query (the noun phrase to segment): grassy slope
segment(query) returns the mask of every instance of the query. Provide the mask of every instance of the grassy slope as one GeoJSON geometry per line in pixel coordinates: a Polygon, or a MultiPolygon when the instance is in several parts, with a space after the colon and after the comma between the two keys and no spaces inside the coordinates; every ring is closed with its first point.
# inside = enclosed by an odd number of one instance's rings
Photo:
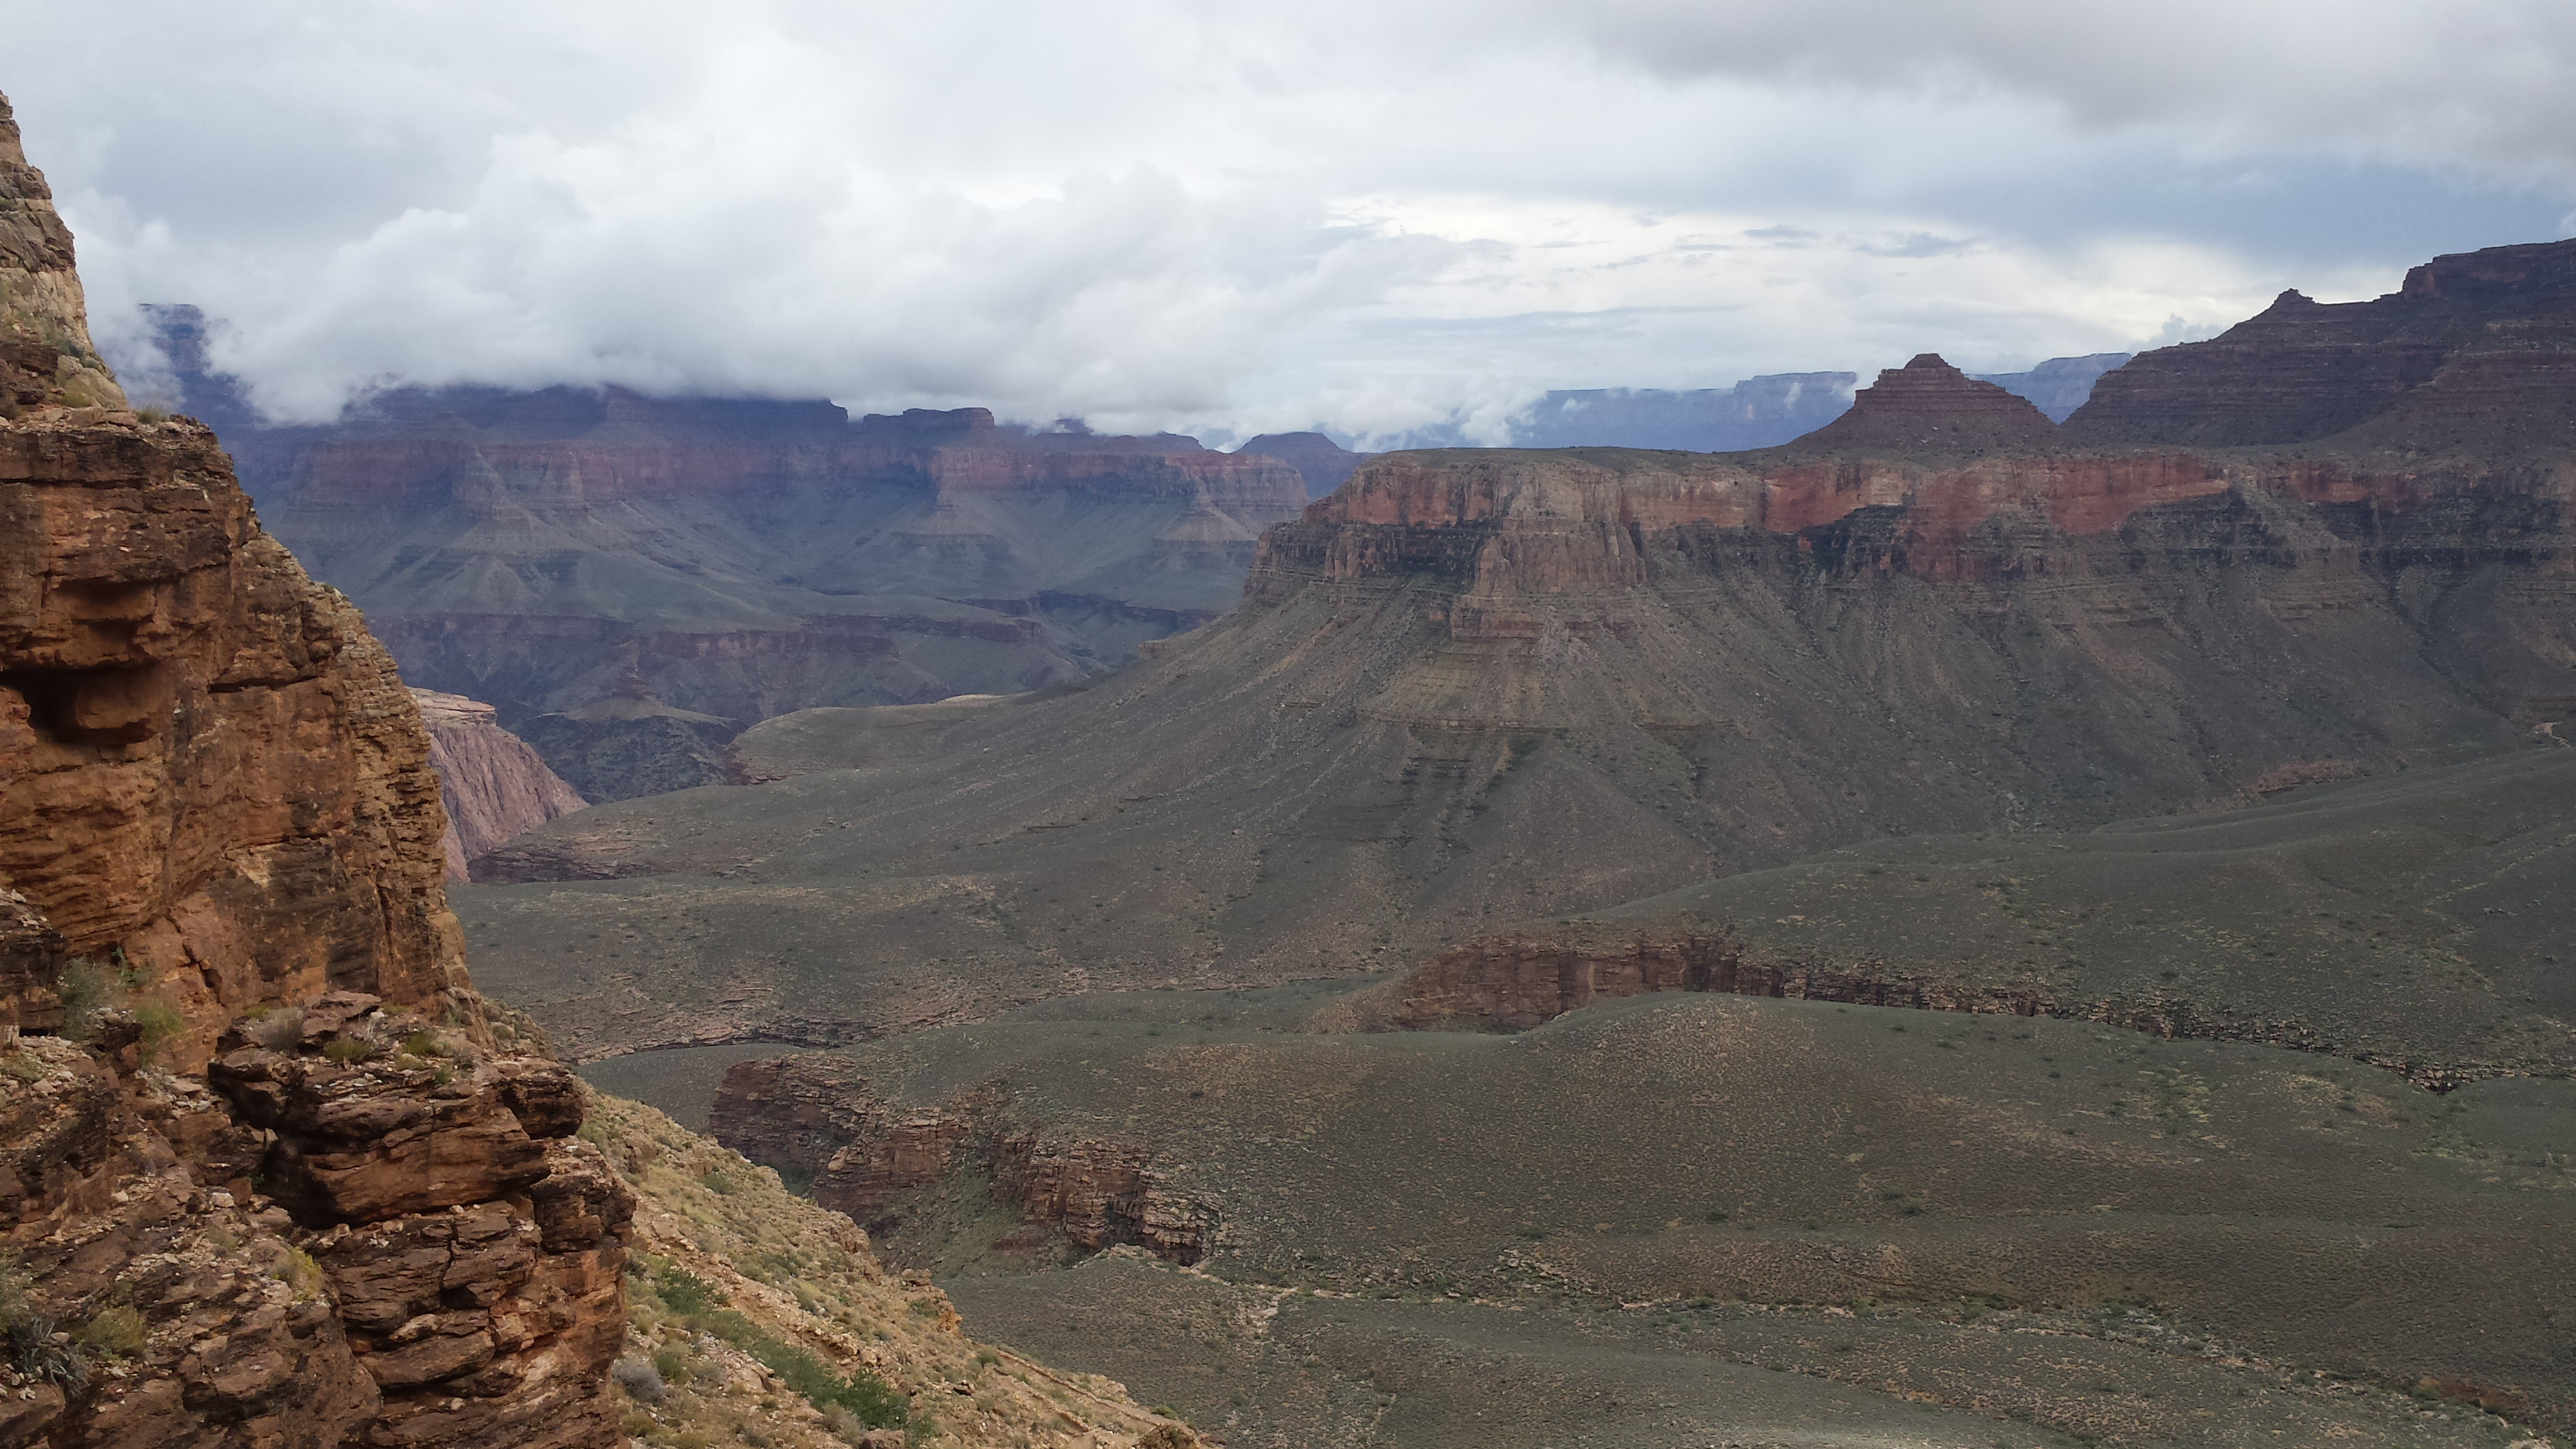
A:
{"type": "Polygon", "coordinates": [[[1121,1386],[1093,1376],[1060,1372],[967,1337],[945,1294],[879,1267],[863,1234],[845,1218],[786,1192],[775,1174],[690,1133],[647,1105],[594,1093],[583,1136],[599,1144],[639,1196],[627,1358],[659,1364],[660,1396],[626,1394],[625,1432],[655,1449],[699,1449],[738,1444],[763,1449],[818,1449],[845,1442],[821,1410],[702,1318],[677,1313],[665,1296],[679,1274],[714,1287],[727,1307],[773,1340],[810,1354],[837,1375],[873,1374],[912,1400],[914,1444],[1182,1449],[1192,1441],[1180,1427],[1131,1403],[1121,1386]]]}
{"type": "Polygon", "coordinates": [[[1047,1019],[1051,1009],[859,1048],[881,1096],[922,1105],[1001,1083],[1011,1119],[1063,1136],[1143,1141],[1180,1187],[1215,1205],[1224,1227],[1204,1273],[1158,1288],[1178,1318],[1130,1305],[1106,1332],[1101,1285],[1133,1272],[1096,1257],[1067,1272],[998,1242],[1014,1225],[967,1176],[893,1205],[889,1254],[939,1269],[966,1303],[1021,1346],[1122,1377],[1207,1423],[1242,1415],[1240,1442],[1469,1443],[1472,1397],[1426,1386],[1417,1429],[1371,1439],[1354,1389],[1456,1354],[1558,1368],[1625,1404],[1631,1443],[1663,1442],[1612,1381],[1687,1379],[1712,1359],[1763,1362],[2071,1433],[2126,1423],[2125,1442],[2227,1443],[2191,1426],[2201,1409],[2236,1424],[2253,1396],[2303,1443],[2341,1414],[2375,1443],[2416,1419],[2363,1393],[2283,1398],[2292,1367],[2359,1384],[2471,1383],[2547,1423],[2576,1420],[2576,1172],[2576,1098],[2565,1083],[2496,1080],[2440,1097],[2353,1063],[2248,1046],[2167,1042],[2106,1028],[1730,997],[1665,996],[1595,1008],[1524,1035],[1315,1036],[1239,1027],[1216,996],[1171,994],[1159,1020],[1047,1019]],[[1391,1300],[1336,1328],[1307,1299],[1271,1348],[1186,1327],[1223,1302],[1295,1289],[1391,1300]],[[1963,1308],[2021,1313],[2004,1325],[2098,1341],[2066,1352],[2054,1378],[2015,1367],[2033,1340],[1958,1321],[1963,1308]],[[2182,1337],[2220,1347],[2173,1356],[2098,1345],[2139,1304],[2182,1337]],[[2106,1407],[2086,1356],[2119,1360],[2109,1377],[2162,1398],[2106,1407]],[[1286,1377],[1232,1404],[1238,1348],[1286,1377]],[[1624,1369],[1582,1368],[1604,1334],[1624,1369]]]}

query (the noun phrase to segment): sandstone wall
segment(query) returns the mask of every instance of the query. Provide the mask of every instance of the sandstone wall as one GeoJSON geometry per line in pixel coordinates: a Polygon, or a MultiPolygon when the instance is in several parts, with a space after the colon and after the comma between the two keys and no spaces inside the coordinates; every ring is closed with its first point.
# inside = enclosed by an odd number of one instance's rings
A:
{"type": "Polygon", "coordinates": [[[605,1449],[620,1439],[604,1373],[622,1335],[628,1194],[581,1141],[582,1091],[560,1064],[499,1049],[516,1035],[473,993],[441,881],[443,816],[420,711],[347,599],[315,583],[259,524],[213,434],[195,423],[130,412],[87,346],[70,246],[0,100],[0,637],[0,1319],[13,1348],[0,1367],[0,1445],[193,1446],[605,1449]]]}
{"type": "MultiPolygon", "coordinates": [[[[92,409],[48,408],[0,423],[0,882],[22,893],[75,954],[122,965],[139,989],[176,1003],[191,1020],[187,1057],[201,1061],[220,1023],[258,1003],[300,1000],[334,988],[366,990],[401,1004],[425,1004],[465,988],[460,934],[439,886],[442,819],[419,713],[353,607],[312,580],[259,526],[212,435],[197,425],[92,409]]],[[[48,1005],[34,997],[11,1004],[21,1024],[41,1026],[48,1005]]]]}

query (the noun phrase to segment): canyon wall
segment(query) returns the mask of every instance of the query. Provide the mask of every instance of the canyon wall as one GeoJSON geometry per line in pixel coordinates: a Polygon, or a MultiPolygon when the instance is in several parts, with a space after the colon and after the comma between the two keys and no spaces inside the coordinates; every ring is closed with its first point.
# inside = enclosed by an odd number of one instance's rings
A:
{"type": "Polygon", "coordinates": [[[313,582],[257,521],[224,453],[202,425],[130,411],[88,347],[69,244],[0,101],[0,324],[10,389],[0,421],[0,993],[0,1318],[14,1348],[0,1375],[0,1442],[70,1447],[160,1444],[602,1449],[621,1440],[604,1373],[622,1332],[627,1194],[581,1141],[581,1089],[559,1064],[513,1049],[520,1036],[473,993],[441,882],[442,813],[420,713],[346,597],[313,582]]]}
{"type": "Polygon", "coordinates": [[[2525,427],[2544,423],[2557,447],[2572,441],[2564,419],[2576,389],[2563,364],[2576,344],[2576,239],[2441,256],[2408,271],[2400,291],[2365,301],[2323,305],[2294,290],[2283,292],[2267,310],[2213,339],[2145,353],[2098,380],[2090,400],[2066,421],[2070,441],[2085,444],[2287,445],[2331,438],[2398,412],[2430,384],[2443,383],[2434,412],[2406,434],[2379,433],[2375,443],[2462,446],[2491,452],[2526,440],[2484,428],[2458,432],[2438,427],[2441,417],[2460,418],[2443,393],[2477,395],[2484,381],[2510,376],[2541,383],[2538,408],[2516,407],[2525,427]]]}
{"type": "Polygon", "coordinates": [[[2074,830],[2232,799],[2279,781],[2390,772],[2516,749],[2576,695],[2576,450],[2078,446],[2029,403],[1927,357],[1885,376],[1822,434],[1758,454],[1460,449],[1383,455],[1262,539],[1241,608],[1110,679],[921,726],[841,715],[781,727],[744,749],[745,777],[796,774],[788,784],[611,806],[544,827],[488,858],[493,882],[635,879],[633,888],[495,896],[492,969],[548,983],[556,1025],[583,1054],[735,1031],[822,1046],[1088,986],[1244,983],[1387,968],[1518,920],[1563,916],[1886,836],[1965,830],[2074,830]],[[662,912],[672,926],[624,945],[617,975],[561,963],[567,922],[538,912],[662,912]],[[729,946],[761,942],[758,969],[736,965],[696,923],[716,919],[729,946]]]}
{"type": "MultiPolygon", "coordinates": [[[[1002,426],[983,408],[851,419],[828,402],[645,398],[622,390],[451,388],[380,393],[325,428],[227,427],[268,523],[317,576],[348,591],[416,684],[489,702],[507,729],[558,716],[526,737],[591,799],[621,798],[720,778],[708,763],[743,725],[797,708],[925,702],[961,693],[1021,691],[1093,675],[1129,657],[1138,644],[1197,626],[1232,604],[1263,526],[1294,514],[1308,496],[1297,471],[1269,456],[1215,453],[1184,437],[1113,437],[1002,426]],[[703,749],[663,726],[630,726],[637,702],[683,723],[703,749]],[[602,705],[623,711],[616,728],[583,728],[602,705]]],[[[229,397],[181,336],[190,396],[229,397]]]]}
{"type": "Polygon", "coordinates": [[[553,772],[527,743],[498,726],[492,706],[457,696],[416,689],[411,691],[430,736],[430,763],[437,774],[448,827],[439,840],[449,882],[468,880],[468,862],[499,844],[549,820],[585,807],[587,802],[553,772]]]}
{"type": "Polygon", "coordinates": [[[1021,1120],[993,1092],[968,1092],[938,1106],[914,1107],[881,1100],[846,1059],[815,1053],[742,1062],[728,1069],[715,1103],[710,1132],[745,1157],[807,1176],[816,1201],[881,1230],[899,1224],[908,1195],[970,1172],[989,1180],[991,1198],[1019,1212],[1021,1227],[1001,1240],[1008,1251],[1036,1252],[1058,1238],[1079,1254],[1131,1243],[1179,1264],[1195,1263],[1212,1247],[1216,1216],[1205,1204],[1174,1188],[1147,1145],[1090,1130],[1021,1120]]]}

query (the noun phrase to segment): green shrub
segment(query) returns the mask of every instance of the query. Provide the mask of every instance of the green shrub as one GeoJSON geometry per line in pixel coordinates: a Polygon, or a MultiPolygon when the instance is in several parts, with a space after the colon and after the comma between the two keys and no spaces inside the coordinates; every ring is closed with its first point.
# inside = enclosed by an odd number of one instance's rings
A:
{"type": "Polygon", "coordinates": [[[656,1293],[671,1311],[684,1316],[701,1314],[722,1304],[725,1300],[718,1289],[684,1270],[672,1268],[657,1273],[654,1280],[656,1293]]]}
{"type": "Polygon", "coordinates": [[[14,1252],[0,1254],[0,1336],[13,1331],[37,1316],[32,1296],[33,1280],[14,1252]]]}
{"type": "Polygon", "coordinates": [[[140,1354],[147,1342],[148,1327],[140,1311],[126,1304],[105,1308],[74,1334],[75,1339],[86,1347],[118,1358],[131,1358],[140,1354]]]}
{"type": "Polygon", "coordinates": [[[91,1019],[96,1011],[114,1004],[118,993],[114,977],[94,961],[86,957],[73,959],[67,963],[56,984],[56,991],[64,1010],[64,1037],[75,1042],[86,1042],[96,1039],[96,1028],[91,1019]]]}
{"type": "Polygon", "coordinates": [[[737,1310],[709,1306],[722,1300],[713,1287],[679,1269],[665,1269],[656,1275],[656,1288],[665,1303],[684,1315],[692,1330],[717,1336],[754,1357],[792,1390],[829,1416],[837,1406],[870,1428],[904,1428],[910,1420],[910,1399],[881,1377],[863,1366],[844,1377],[807,1349],[775,1338],[737,1310]],[[699,1306],[683,1309],[683,1301],[699,1306]]]}
{"type": "Polygon", "coordinates": [[[326,1280],[323,1271],[312,1257],[302,1249],[290,1246],[279,1256],[270,1269],[270,1275],[287,1284],[297,1302],[307,1302],[321,1295],[326,1280]]]}
{"type": "Polygon", "coordinates": [[[147,1053],[186,1030],[188,1023],[185,1015],[177,1004],[161,997],[150,997],[136,1004],[134,1011],[135,1018],[143,1033],[142,1042],[147,1053]]]}
{"type": "Polygon", "coordinates": [[[433,1030],[421,1029],[412,1032],[403,1039],[402,1050],[412,1055],[426,1058],[442,1056],[448,1052],[444,1042],[433,1030]]]}
{"type": "Polygon", "coordinates": [[[327,1044],[324,1055],[336,1063],[351,1064],[366,1060],[376,1055],[377,1049],[374,1044],[362,1038],[352,1037],[341,1037],[327,1044]]]}
{"type": "Polygon", "coordinates": [[[248,1035],[256,1045],[273,1050],[292,1051],[299,1045],[305,1022],[305,1014],[301,1008],[292,1006],[270,1011],[264,1010],[256,1014],[248,1035]]]}

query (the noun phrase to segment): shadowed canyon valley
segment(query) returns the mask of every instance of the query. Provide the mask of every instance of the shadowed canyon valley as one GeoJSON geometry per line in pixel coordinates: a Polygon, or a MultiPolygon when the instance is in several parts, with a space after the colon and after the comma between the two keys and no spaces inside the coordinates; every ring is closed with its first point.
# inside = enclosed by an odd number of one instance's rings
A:
{"type": "Polygon", "coordinates": [[[68,231],[0,108],[0,1445],[121,1446],[1468,1449],[1472,1446],[2544,1446],[2576,1437],[2576,436],[2576,241],[2437,256],[2378,299],[2326,305],[2293,292],[2213,340],[1973,378],[1931,352],[1876,373],[1759,377],[1731,390],[1550,392],[1515,427],[1554,446],[1350,451],[1317,432],[1264,435],[1233,451],[949,408],[857,417],[831,404],[464,386],[381,390],[325,426],[271,426],[207,363],[203,317],[155,312],[190,417],[134,404],[92,342],[68,231]]]}

